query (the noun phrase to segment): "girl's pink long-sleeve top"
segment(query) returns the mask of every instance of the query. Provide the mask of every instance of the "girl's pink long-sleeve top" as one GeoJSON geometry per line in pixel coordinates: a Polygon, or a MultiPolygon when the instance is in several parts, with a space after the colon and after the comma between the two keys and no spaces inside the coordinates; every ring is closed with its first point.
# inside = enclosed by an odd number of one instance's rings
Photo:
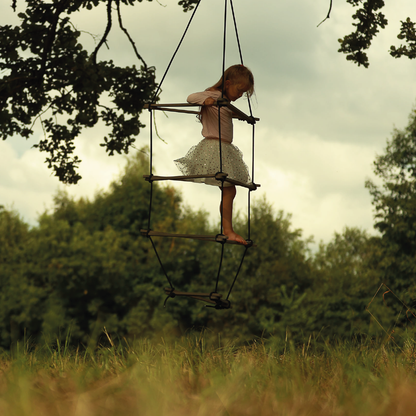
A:
{"type": "MultiPolygon", "coordinates": [[[[214,105],[208,106],[203,105],[207,98],[211,97],[215,100],[219,99],[222,95],[220,91],[207,91],[190,94],[187,99],[188,103],[201,105],[201,122],[203,127],[202,130],[202,136],[208,139],[219,139],[218,113],[218,107],[214,105]]],[[[221,107],[220,115],[221,121],[221,140],[231,143],[233,140],[233,134],[232,111],[226,107],[221,107]]]]}

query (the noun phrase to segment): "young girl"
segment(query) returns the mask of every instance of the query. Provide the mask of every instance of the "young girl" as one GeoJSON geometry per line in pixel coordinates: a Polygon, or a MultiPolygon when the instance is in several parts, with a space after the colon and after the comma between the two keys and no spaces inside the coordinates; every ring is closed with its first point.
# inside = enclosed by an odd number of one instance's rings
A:
{"type": "MultiPolygon", "coordinates": [[[[232,144],[233,136],[232,111],[223,105],[220,110],[220,116],[221,128],[219,132],[217,99],[224,98],[231,102],[237,100],[245,93],[249,98],[254,93],[254,78],[250,70],[242,65],[233,65],[226,70],[223,77],[214,85],[202,92],[192,94],[186,99],[189,103],[202,105],[199,118],[202,124],[202,134],[204,138],[201,142],[191,148],[183,158],[174,161],[184,176],[195,175],[214,174],[220,171],[219,150],[218,138],[221,134],[222,172],[227,173],[229,178],[245,183],[251,183],[247,165],[243,161],[241,151],[232,144]]],[[[223,218],[223,232],[228,238],[241,244],[247,244],[246,240],[234,232],[232,225],[232,211],[236,190],[235,186],[224,181],[223,190],[223,206],[219,208],[223,218]]],[[[218,181],[212,178],[194,179],[194,181],[216,186],[220,186],[218,181]]]]}

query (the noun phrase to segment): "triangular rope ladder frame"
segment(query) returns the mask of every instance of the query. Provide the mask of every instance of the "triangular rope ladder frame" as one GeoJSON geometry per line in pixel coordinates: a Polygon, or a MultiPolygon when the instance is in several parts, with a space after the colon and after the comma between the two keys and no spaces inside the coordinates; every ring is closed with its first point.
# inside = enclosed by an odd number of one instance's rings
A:
{"type": "MultiPolygon", "coordinates": [[[[248,249],[254,245],[250,237],[250,193],[257,189],[260,185],[254,183],[254,147],[255,125],[258,118],[253,117],[250,100],[248,100],[250,115],[246,114],[225,100],[223,96],[217,101],[219,125],[219,149],[220,171],[215,174],[209,175],[177,176],[153,176],[153,111],[157,110],[168,111],[190,114],[199,114],[199,111],[194,111],[186,108],[196,105],[186,103],[172,104],[162,104],[156,103],[161,86],[178,51],[200,4],[202,0],[199,0],[194,10],[183,35],[169,63],[151,103],[147,105],[150,116],[150,175],[144,175],[145,180],[150,183],[150,197],[147,229],[142,229],[140,233],[150,240],[162,270],[166,277],[170,287],[164,289],[167,296],[165,303],[169,299],[177,296],[188,297],[208,303],[207,307],[213,307],[217,309],[229,309],[231,305],[229,298],[238,276],[248,249]],[[151,220],[153,193],[153,182],[166,180],[183,181],[191,181],[198,178],[214,178],[218,180],[221,191],[221,207],[223,206],[223,190],[225,182],[248,189],[248,232],[247,243],[237,271],[225,299],[217,292],[224,254],[224,244],[239,244],[234,241],[228,241],[228,237],[223,234],[223,213],[221,208],[221,227],[220,233],[214,236],[184,234],[160,232],[151,230],[151,220]],[[221,244],[221,254],[214,291],[209,293],[181,292],[175,289],[169,276],[164,267],[152,238],[153,237],[188,238],[200,240],[217,242],[221,244]],[[227,107],[234,113],[233,117],[246,122],[252,125],[252,183],[245,184],[227,177],[227,173],[222,172],[222,158],[220,112],[222,107],[227,107]]],[[[230,2],[241,63],[243,66],[243,62],[233,5],[231,0],[225,0],[223,44],[223,59],[222,72],[224,76],[225,66],[226,32],[228,1],[230,2]]]]}

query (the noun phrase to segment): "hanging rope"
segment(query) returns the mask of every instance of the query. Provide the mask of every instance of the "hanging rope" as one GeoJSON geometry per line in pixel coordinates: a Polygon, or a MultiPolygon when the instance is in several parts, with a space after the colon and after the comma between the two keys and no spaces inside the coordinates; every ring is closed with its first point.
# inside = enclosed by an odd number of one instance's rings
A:
{"type": "Polygon", "coordinates": [[[226,39],[227,19],[227,0],[225,0],[224,16],[223,31],[223,43],[222,62],[222,77],[223,75],[222,82],[222,93],[221,98],[224,98],[224,94],[225,82],[224,78],[225,68],[225,61],[226,43],[226,39]]]}
{"type": "MultiPolygon", "coordinates": [[[[239,38],[237,26],[235,14],[232,0],[230,0],[230,4],[232,12],[233,19],[235,32],[237,43],[240,59],[241,66],[242,65],[244,65],[242,53],[242,51],[239,38]]],[[[248,103],[250,115],[252,118],[253,114],[252,115],[251,101],[249,97],[248,96],[248,103]]],[[[253,181],[254,183],[254,178],[253,181]]]]}
{"type": "Polygon", "coordinates": [[[155,102],[158,95],[161,89],[161,87],[175,57],[184,39],[193,19],[199,6],[201,2],[201,0],[199,0],[197,4],[194,9],[190,19],[187,25],[179,43],[167,67],[160,83],[152,99],[152,102],[155,102]]]}

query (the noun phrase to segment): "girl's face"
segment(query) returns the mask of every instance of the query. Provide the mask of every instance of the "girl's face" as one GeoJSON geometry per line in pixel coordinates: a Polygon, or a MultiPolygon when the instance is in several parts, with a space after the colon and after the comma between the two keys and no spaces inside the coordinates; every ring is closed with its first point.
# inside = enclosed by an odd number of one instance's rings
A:
{"type": "Polygon", "coordinates": [[[230,102],[235,101],[241,97],[244,93],[248,91],[249,87],[248,83],[242,82],[234,82],[228,79],[225,83],[225,92],[226,96],[230,102]]]}

